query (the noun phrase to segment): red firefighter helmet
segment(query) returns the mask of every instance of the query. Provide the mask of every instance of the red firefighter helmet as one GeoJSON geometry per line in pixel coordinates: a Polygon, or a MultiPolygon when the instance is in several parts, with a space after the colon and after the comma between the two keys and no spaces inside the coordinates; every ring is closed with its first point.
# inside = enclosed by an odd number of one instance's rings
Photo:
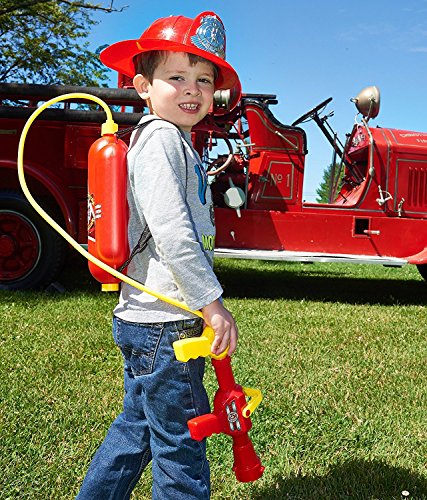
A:
{"type": "Polygon", "coordinates": [[[160,50],[191,53],[202,57],[214,63],[218,69],[218,76],[215,81],[215,89],[232,89],[239,81],[237,74],[230,64],[225,61],[225,55],[226,39],[224,26],[219,16],[212,12],[203,12],[193,19],[182,16],[172,16],[158,19],[145,30],[139,39],[131,40],[126,40],[113,44],[102,51],[100,55],[101,61],[107,66],[130,77],[136,76],[133,59],[137,54],[154,50],[160,50]]]}

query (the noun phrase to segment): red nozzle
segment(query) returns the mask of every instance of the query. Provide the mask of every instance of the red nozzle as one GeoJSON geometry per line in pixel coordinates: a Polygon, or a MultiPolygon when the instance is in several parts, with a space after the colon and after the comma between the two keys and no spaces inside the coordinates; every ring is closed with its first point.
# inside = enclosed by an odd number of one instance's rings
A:
{"type": "Polygon", "coordinates": [[[237,480],[241,482],[251,482],[259,479],[262,475],[265,467],[261,465],[261,462],[255,451],[252,443],[247,433],[242,435],[233,437],[233,447],[234,461],[233,470],[235,473],[237,480]]]}

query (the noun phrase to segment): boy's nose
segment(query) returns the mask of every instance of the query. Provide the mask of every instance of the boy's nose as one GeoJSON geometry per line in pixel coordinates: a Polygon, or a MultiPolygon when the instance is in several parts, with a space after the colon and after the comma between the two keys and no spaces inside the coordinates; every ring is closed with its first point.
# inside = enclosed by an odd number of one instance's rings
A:
{"type": "Polygon", "coordinates": [[[188,95],[200,95],[201,93],[201,91],[196,81],[194,83],[189,82],[185,90],[185,93],[188,95]]]}

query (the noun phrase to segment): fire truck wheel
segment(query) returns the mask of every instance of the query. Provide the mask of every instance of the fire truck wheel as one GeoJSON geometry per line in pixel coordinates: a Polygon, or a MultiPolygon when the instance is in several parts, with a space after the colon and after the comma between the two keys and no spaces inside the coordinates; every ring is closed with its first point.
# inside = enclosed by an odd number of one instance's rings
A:
{"type": "Polygon", "coordinates": [[[67,251],[66,241],[45,222],[20,193],[13,191],[0,191],[0,289],[7,290],[22,290],[34,288],[42,288],[55,281],[63,267],[67,251]]]}
{"type": "Polygon", "coordinates": [[[421,265],[417,265],[417,268],[422,277],[427,281],[427,264],[419,264],[421,265]]]}

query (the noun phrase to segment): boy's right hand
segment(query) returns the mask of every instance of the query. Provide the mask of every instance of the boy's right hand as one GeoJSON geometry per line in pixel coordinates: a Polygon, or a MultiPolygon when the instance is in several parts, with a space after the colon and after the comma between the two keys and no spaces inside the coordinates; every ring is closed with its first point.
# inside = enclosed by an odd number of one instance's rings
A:
{"type": "Polygon", "coordinates": [[[230,355],[236,350],[238,335],[238,331],[236,323],[232,315],[223,305],[219,299],[218,299],[202,308],[202,312],[206,324],[214,330],[215,336],[211,349],[211,352],[216,355],[221,354],[229,345],[228,355],[230,355]]]}

